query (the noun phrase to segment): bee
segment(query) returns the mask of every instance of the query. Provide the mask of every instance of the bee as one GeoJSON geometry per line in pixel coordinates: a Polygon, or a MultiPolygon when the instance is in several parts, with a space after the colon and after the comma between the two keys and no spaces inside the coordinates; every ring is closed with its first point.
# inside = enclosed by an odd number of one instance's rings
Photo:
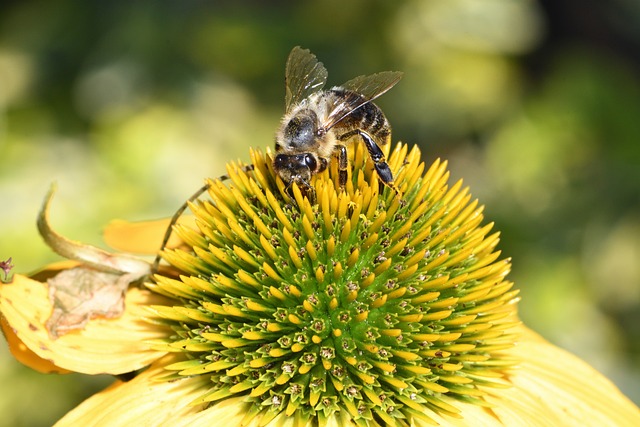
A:
{"type": "MultiPolygon", "coordinates": [[[[310,202],[315,203],[315,191],[311,183],[312,176],[325,170],[328,166],[332,156],[337,156],[339,187],[344,190],[348,177],[347,145],[359,136],[365,145],[381,183],[398,192],[394,184],[394,179],[381,147],[389,143],[391,136],[391,127],[382,110],[372,102],[393,87],[403,77],[401,72],[382,72],[367,76],[359,76],[339,86],[323,91],[328,74],[326,69],[309,50],[295,46],[288,57],[285,74],[285,113],[276,134],[275,149],[276,154],[273,163],[274,170],[285,184],[287,193],[293,197],[292,188],[295,183],[310,202]]],[[[161,255],[172,233],[173,227],[187,207],[210,188],[208,184],[202,187],[185,202],[172,217],[165,233],[160,250],[153,263],[152,272],[158,272],[161,255]]],[[[254,170],[253,165],[244,166],[244,172],[254,170]]],[[[230,178],[227,174],[217,178],[222,181],[230,178]]]]}
{"type": "Polygon", "coordinates": [[[402,78],[402,73],[388,71],[366,76],[359,76],[339,86],[323,91],[328,74],[326,69],[309,50],[294,47],[287,60],[285,76],[285,112],[276,135],[274,170],[286,185],[289,193],[295,183],[311,202],[315,203],[315,192],[309,181],[312,176],[325,170],[334,154],[338,159],[338,177],[340,188],[344,189],[347,179],[347,145],[357,138],[361,139],[365,145],[381,183],[395,190],[393,175],[386,161],[381,147],[387,144],[391,137],[391,127],[383,112],[373,101],[393,87],[402,78]]]}

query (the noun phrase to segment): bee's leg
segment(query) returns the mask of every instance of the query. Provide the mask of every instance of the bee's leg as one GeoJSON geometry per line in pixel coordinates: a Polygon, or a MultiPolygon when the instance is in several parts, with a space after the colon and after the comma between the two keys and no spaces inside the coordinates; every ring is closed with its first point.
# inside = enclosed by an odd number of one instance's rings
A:
{"type": "Polygon", "coordinates": [[[164,235],[160,249],[157,254],[153,263],[151,271],[153,275],[158,272],[159,264],[161,260],[161,253],[165,248],[170,238],[173,231],[173,227],[177,222],[187,208],[189,203],[193,202],[197,199],[206,191],[210,188],[209,184],[206,184],[197,191],[186,201],[181,206],[173,215],[167,228],[164,235]]]}
{"type": "MultiPolygon", "coordinates": [[[[209,184],[206,184],[198,190],[174,213],[166,230],[160,248],[152,265],[151,272],[153,274],[157,273],[161,259],[161,253],[165,248],[172,234],[174,226],[187,208],[189,203],[193,202],[197,199],[210,188],[209,184]]],[[[248,172],[254,170],[254,165],[247,165],[242,168],[243,172],[248,172]]],[[[222,175],[217,180],[224,181],[230,178],[228,175],[222,175]]]]}
{"type": "Polygon", "coordinates": [[[386,161],[384,154],[381,149],[369,134],[359,129],[355,129],[339,137],[340,140],[345,140],[354,135],[359,135],[363,140],[371,158],[374,164],[374,167],[381,182],[392,189],[397,193],[399,193],[395,186],[392,172],[386,161]]]}
{"type": "Polygon", "coordinates": [[[348,165],[347,150],[346,146],[342,145],[337,145],[338,157],[338,168],[339,176],[338,174],[339,182],[340,190],[344,190],[345,188],[348,177],[348,165]]]}

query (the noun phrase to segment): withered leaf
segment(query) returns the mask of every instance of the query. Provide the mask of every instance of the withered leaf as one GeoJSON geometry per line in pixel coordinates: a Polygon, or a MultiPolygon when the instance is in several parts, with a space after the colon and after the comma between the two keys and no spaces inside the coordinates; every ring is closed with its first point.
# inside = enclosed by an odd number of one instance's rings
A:
{"type": "Polygon", "coordinates": [[[46,323],[47,330],[54,339],[73,330],[83,328],[88,321],[96,317],[111,318],[120,316],[124,310],[124,295],[131,282],[140,279],[139,275],[115,273],[100,271],[90,267],[80,266],[62,271],[48,281],[49,289],[49,297],[53,306],[52,314],[46,323]]]}

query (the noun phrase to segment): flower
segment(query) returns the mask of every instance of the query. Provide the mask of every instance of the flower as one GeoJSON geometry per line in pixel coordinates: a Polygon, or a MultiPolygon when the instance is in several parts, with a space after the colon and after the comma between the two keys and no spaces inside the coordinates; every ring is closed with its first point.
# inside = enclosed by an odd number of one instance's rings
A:
{"type": "MultiPolygon", "coordinates": [[[[39,225],[57,250],[82,261],[54,265],[31,277],[15,275],[13,283],[0,286],[0,307],[3,329],[15,357],[42,372],[125,373],[141,370],[130,382],[117,381],[67,414],[57,425],[272,425],[487,425],[640,425],[640,411],[607,380],[579,359],[547,343],[517,320],[517,292],[506,278],[511,262],[497,251],[498,233],[491,233],[492,224],[483,225],[482,208],[458,182],[449,188],[446,162],[435,161],[426,171],[418,149],[398,144],[388,159],[401,195],[381,186],[360,144],[352,151],[350,177],[343,192],[339,187],[337,165],[313,178],[318,204],[311,205],[295,186],[290,193],[273,172],[271,154],[252,151],[252,172],[234,163],[227,168],[231,183],[210,180],[209,201],[190,205],[198,228],[180,225],[175,228],[182,242],[162,255],[169,265],[141,286],[137,285],[148,264],[64,240],[47,228],[46,208],[39,225]],[[92,286],[88,297],[61,303],[62,299],[76,283],[92,286]],[[96,294],[112,296],[124,294],[124,311],[103,307],[96,294]]],[[[124,235],[115,247],[155,250],[157,239],[147,239],[163,226],[117,224],[107,231],[108,240],[124,235]]]]}
{"type": "Polygon", "coordinates": [[[12,259],[10,256],[8,259],[4,261],[0,261],[0,270],[2,270],[4,274],[4,281],[8,281],[8,276],[10,272],[14,267],[12,263],[12,259]]]}

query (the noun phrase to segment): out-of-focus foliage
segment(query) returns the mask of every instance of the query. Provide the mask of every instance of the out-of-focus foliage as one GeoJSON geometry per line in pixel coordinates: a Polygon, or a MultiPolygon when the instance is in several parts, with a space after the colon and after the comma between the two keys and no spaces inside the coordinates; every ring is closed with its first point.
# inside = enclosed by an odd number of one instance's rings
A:
{"type": "MultiPolygon", "coordinates": [[[[456,179],[463,177],[503,234],[501,248],[515,260],[512,278],[522,290],[521,314],[526,322],[555,342],[575,352],[611,377],[635,402],[640,402],[640,179],[640,6],[633,0],[571,2],[567,0],[457,0],[261,2],[140,1],[35,1],[5,2],[0,9],[0,261],[12,257],[16,271],[25,272],[56,259],[36,235],[35,217],[49,184],[57,180],[59,191],[51,212],[53,227],[74,239],[100,244],[99,229],[111,218],[141,219],[168,216],[208,177],[223,174],[225,162],[239,158],[248,161],[248,147],[270,147],[283,107],[284,61],[295,44],[310,48],[329,68],[329,84],[339,84],[355,76],[383,70],[404,70],[402,83],[378,100],[394,127],[394,138],[419,144],[430,161],[439,156],[449,159],[456,179]]],[[[13,385],[0,390],[1,425],[46,426],[102,384],[73,376],[44,377],[27,372],[10,358],[5,346],[0,347],[0,383],[13,385]]]]}

